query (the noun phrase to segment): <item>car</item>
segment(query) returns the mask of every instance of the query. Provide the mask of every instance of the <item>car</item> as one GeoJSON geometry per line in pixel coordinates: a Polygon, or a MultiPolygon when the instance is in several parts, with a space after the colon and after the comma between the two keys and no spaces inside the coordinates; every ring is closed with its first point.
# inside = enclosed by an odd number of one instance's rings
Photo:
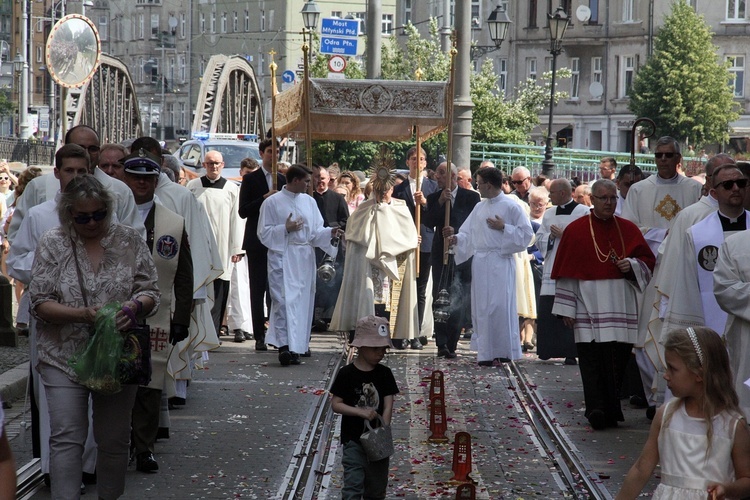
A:
{"type": "Polygon", "coordinates": [[[239,173],[241,161],[246,158],[252,158],[260,163],[262,162],[256,135],[236,134],[220,134],[196,133],[191,140],[185,141],[173,155],[178,158],[184,167],[198,175],[202,175],[206,172],[202,165],[207,152],[217,151],[222,154],[225,166],[222,173],[225,178],[240,182],[241,178],[239,173]]]}

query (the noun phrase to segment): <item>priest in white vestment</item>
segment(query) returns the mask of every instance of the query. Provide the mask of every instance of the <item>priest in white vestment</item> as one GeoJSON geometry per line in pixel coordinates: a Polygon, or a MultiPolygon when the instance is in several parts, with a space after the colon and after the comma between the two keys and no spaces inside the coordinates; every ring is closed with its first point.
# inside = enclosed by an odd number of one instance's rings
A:
{"type": "Polygon", "coordinates": [[[268,248],[268,270],[271,305],[269,327],[266,337],[266,342],[278,348],[280,365],[300,364],[299,355],[306,353],[309,348],[309,341],[314,309],[316,271],[315,247],[319,248],[334,258],[338,248],[331,243],[332,238],[339,236],[341,229],[324,227],[324,221],[315,200],[307,194],[312,172],[300,165],[292,165],[286,173],[287,184],[278,192],[268,197],[261,206],[257,232],[259,240],[268,248]]]}
{"type": "Polygon", "coordinates": [[[477,351],[477,361],[482,366],[491,366],[495,363],[522,358],[516,294],[516,265],[513,254],[526,251],[534,235],[529,218],[517,202],[502,192],[502,172],[492,167],[486,167],[476,171],[477,187],[483,199],[474,208],[457,233],[448,225],[443,230],[447,242],[456,246],[455,261],[458,265],[472,258],[471,310],[474,333],[471,338],[471,349],[477,351]]]}
{"type": "MultiPolygon", "coordinates": [[[[655,152],[657,174],[633,185],[629,190],[621,216],[638,226],[652,251],[657,257],[659,247],[663,241],[672,222],[681,210],[695,203],[700,199],[702,187],[698,182],[677,173],[677,167],[681,160],[679,143],[671,137],[662,137],[657,141],[655,152]]],[[[652,282],[643,291],[639,319],[638,336],[635,354],[650,407],[648,415],[655,410],[657,396],[653,387],[657,381],[655,375],[657,370],[663,369],[664,363],[659,357],[657,343],[661,328],[656,328],[653,332],[649,333],[649,323],[652,311],[657,303],[656,290],[652,282]]],[[[658,257],[654,274],[659,273],[660,260],[658,257]]]]}

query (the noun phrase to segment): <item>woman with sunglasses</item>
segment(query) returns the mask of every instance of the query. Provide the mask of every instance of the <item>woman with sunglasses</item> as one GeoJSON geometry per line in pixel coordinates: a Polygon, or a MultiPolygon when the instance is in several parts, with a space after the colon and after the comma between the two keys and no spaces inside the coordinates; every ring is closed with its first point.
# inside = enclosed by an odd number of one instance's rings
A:
{"type": "Polygon", "coordinates": [[[0,192],[5,198],[6,205],[9,206],[12,204],[14,197],[14,190],[19,180],[11,172],[8,163],[4,160],[0,160],[0,192]]]}
{"type": "Polygon", "coordinates": [[[61,226],[44,233],[37,248],[29,289],[32,310],[36,320],[38,358],[35,366],[45,387],[50,421],[50,479],[53,498],[79,498],[84,446],[88,430],[88,400],[91,395],[93,408],[93,432],[97,447],[97,489],[99,498],[114,499],[123,495],[128,459],[131,411],[137,386],[127,385],[115,395],[105,395],[92,391],[80,384],[68,361],[75,354],[84,349],[89,339],[97,312],[102,306],[114,302],[123,304],[115,317],[117,330],[124,332],[131,329],[157,307],[160,295],[156,285],[156,269],[145,242],[134,229],[112,221],[113,197],[91,174],[74,177],[65,188],[56,207],[61,226]]]}

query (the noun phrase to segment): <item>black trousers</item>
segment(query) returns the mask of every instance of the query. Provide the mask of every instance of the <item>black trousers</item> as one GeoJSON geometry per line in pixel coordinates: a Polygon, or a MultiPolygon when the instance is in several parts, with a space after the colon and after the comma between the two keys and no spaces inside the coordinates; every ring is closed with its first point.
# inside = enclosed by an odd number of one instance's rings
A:
{"type": "Polygon", "coordinates": [[[626,368],[633,345],[619,342],[592,342],[588,343],[576,343],[579,360],[579,367],[584,391],[585,405],[585,416],[588,417],[593,410],[600,410],[604,412],[608,424],[624,421],[624,417],[621,409],[619,394],[626,372],[626,368]]]}
{"type": "Polygon", "coordinates": [[[270,296],[268,289],[267,251],[260,252],[248,252],[249,280],[251,309],[253,329],[253,335],[256,342],[265,342],[265,303],[270,296]]]}
{"type": "Polygon", "coordinates": [[[430,274],[431,265],[430,260],[431,252],[420,252],[419,276],[416,280],[417,289],[418,311],[418,318],[420,329],[423,323],[426,301],[427,286],[430,274]]]}
{"type": "Polygon", "coordinates": [[[159,427],[159,421],[161,405],[161,397],[162,391],[160,390],[139,386],[137,392],[132,412],[132,446],[134,447],[136,454],[147,452],[154,453],[154,445],[159,427]]]}
{"type": "Polygon", "coordinates": [[[226,281],[221,279],[217,279],[213,281],[214,291],[214,299],[215,301],[211,311],[212,318],[218,335],[222,324],[227,305],[230,285],[230,281],[226,281]]]}
{"type": "Polygon", "coordinates": [[[435,310],[434,302],[437,298],[444,281],[450,296],[449,318],[444,322],[435,321],[435,342],[439,349],[445,347],[451,352],[455,352],[460,336],[461,330],[470,320],[470,313],[466,316],[466,298],[471,296],[471,261],[453,267],[452,276],[442,276],[445,268],[441,261],[432,261],[432,268],[434,272],[433,281],[433,310],[435,310]]]}

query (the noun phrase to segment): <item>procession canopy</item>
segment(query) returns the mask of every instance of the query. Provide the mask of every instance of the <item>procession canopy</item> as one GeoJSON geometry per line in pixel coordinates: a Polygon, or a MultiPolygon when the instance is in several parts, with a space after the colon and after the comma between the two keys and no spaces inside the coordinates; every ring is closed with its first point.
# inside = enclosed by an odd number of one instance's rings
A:
{"type": "MultiPolygon", "coordinates": [[[[415,125],[422,139],[430,138],[447,127],[450,102],[449,82],[396,81],[388,80],[315,79],[310,79],[311,97],[311,117],[312,139],[319,140],[401,141],[412,140],[415,125]]],[[[303,134],[305,130],[305,109],[303,97],[304,85],[296,85],[276,95],[275,123],[277,136],[303,134]]]]}

